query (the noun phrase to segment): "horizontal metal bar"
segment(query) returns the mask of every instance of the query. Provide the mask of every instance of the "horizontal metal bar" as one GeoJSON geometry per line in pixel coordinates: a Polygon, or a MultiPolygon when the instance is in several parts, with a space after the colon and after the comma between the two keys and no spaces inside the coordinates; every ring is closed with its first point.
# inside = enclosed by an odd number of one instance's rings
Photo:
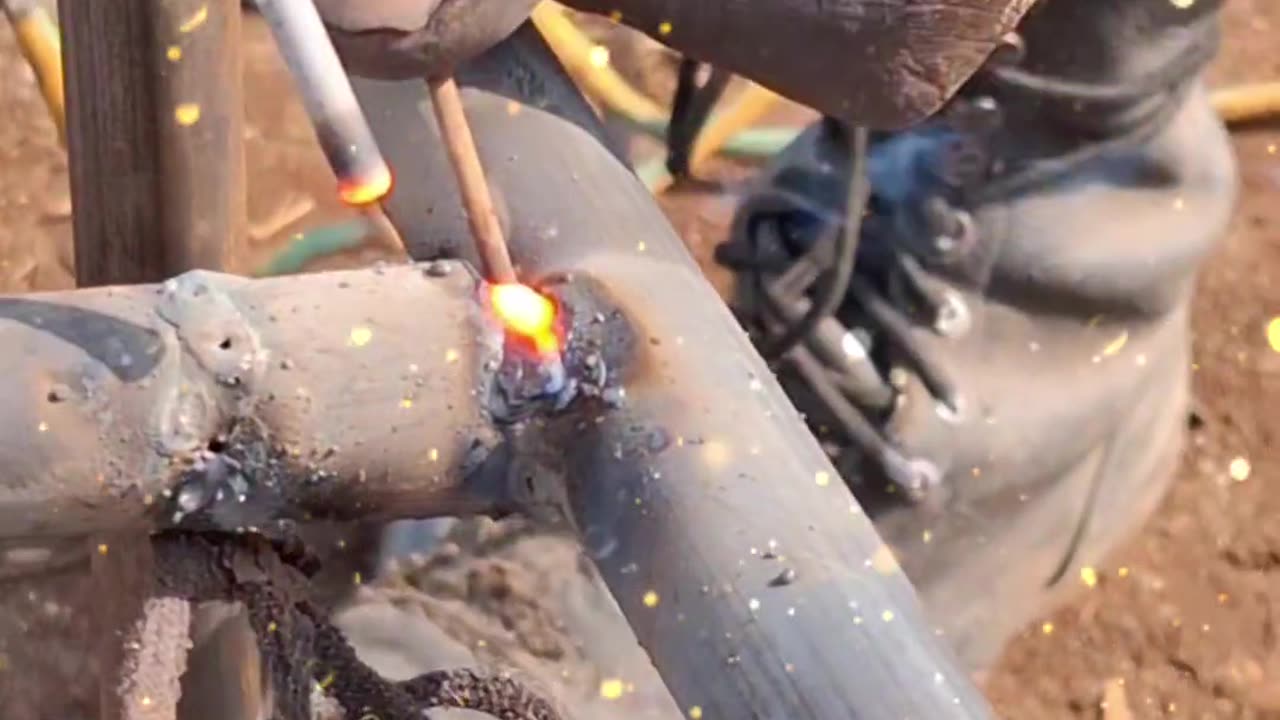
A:
{"type": "Polygon", "coordinates": [[[252,280],[198,270],[158,285],[101,288],[0,298],[0,395],[7,404],[0,419],[0,538],[64,535],[197,521],[224,527],[255,526],[283,517],[399,517],[462,513],[493,508],[496,496],[476,485],[501,438],[487,416],[486,367],[501,347],[501,332],[485,318],[478,300],[479,279],[464,264],[442,263],[252,280]]]}

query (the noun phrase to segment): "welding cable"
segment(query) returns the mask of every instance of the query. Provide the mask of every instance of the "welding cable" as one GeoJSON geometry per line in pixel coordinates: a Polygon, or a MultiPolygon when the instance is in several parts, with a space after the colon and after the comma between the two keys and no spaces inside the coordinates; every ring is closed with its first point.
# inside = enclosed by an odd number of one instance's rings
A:
{"type": "Polygon", "coordinates": [[[533,9],[531,19],[554,53],[568,72],[587,94],[602,101],[615,112],[638,122],[652,121],[665,123],[667,112],[661,105],[635,89],[607,63],[607,50],[586,36],[567,15],[565,9],[548,0],[544,0],[533,9]]]}
{"type": "MultiPolygon", "coordinates": [[[[811,307],[800,320],[787,326],[781,335],[765,341],[760,349],[761,355],[768,361],[772,362],[786,355],[810,334],[821,319],[834,313],[845,299],[853,273],[861,227],[861,219],[866,206],[868,193],[866,170],[866,160],[868,133],[864,127],[853,127],[849,133],[850,150],[849,181],[845,220],[843,224],[835,224],[835,263],[825,275],[824,280],[816,293],[811,307]]],[[[819,242],[809,249],[808,253],[821,252],[819,242]]]]}
{"type": "Polygon", "coordinates": [[[732,73],[718,67],[710,66],[688,57],[681,60],[678,75],[678,80],[666,133],[667,152],[666,165],[668,172],[675,178],[689,177],[691,156],[694,145],[705,126],[716,103],[720,100],[733,77],[732,73]],[[704,69],[709,69],[709,76],[704,83],[699,84],[698,77],[704,69]]]}
{"type": "MultiPolygon", "coordinates": [[[[750,83],[744,90],[733,98],[726,110],[713,116],[695,142],[689,158],[689,171],[694,174],[732,138],[758,121],[781,98],[777,94],[755,83],[750,83]]],[[[669,188],[674,181],[669,172],[654,172],[649,187],[653,192],[660,193],[669,188]]],[[[663,171],[667,170],[663,161],[663,171]]]]}
{"type": "MultiPolygon", "coordinates": [[[[586,36],[567,15],[565,9],[548,0],[544,0],[532,11],[533,22],[557,57],[586,93],[641,130],[662,140],[668,133],[668,114],[666,109],[631,85],[607,63],[607,49],[586,36]]],[[[697,144],[694,151],[701,159],[690,158],[691,165],[696,167],[701,161],[723,149],[736,155],[763,157],[771,155],[794,139],[796,131],[790,128],[748,128],[779,98],[774,93],[752,83],[743,94],[744,102],[738,102],[727,114],[713,116],[704,132],[706,138],[697,144]]],[[[670,184],[662,177],[666,172],[648,171],[655,185],[670,184]]]]}

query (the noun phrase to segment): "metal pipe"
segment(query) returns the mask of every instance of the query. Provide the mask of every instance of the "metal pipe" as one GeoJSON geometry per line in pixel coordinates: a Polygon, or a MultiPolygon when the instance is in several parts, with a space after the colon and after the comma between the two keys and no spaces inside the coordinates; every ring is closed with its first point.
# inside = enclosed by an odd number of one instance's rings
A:
{"type": "MultiPolygon", "coordinates": [[[[77,283],[80,287],[158,281],[192,268],[237,271],[246,237],[243,69],[240,48],[240,6],[235,0],[119,0],[105,3],[64,0],[57,5],[66,42],[62,48],[66,77],[66,127],[71,183],[77,283]]],[[[134,642],[134,632],[153,618],[144,589],[153,571],[146,533],[131,529],[119,533],[97,534],[86,542],[96,596],[102,599],[94,615],[92,652],[97,660],[101,720],[136,717],[141,699],[125,690],[132,667],[127,643],[134,642]],[[107,555],[96,548],[115,548],[107,555]]],[[[60,325],[60,331],[119,355],[98,365],[25,367],[46,384],[56,381],[42,408],[28,385],[7,397],[29,397],[43,417],[15,427],[6,444],[47,428],[70,408],[81,406],[82,416],[65,418],[87,432],[84,413],[111,413],[117,410],[94,405],[105,397],[73,399],[76,382],[121,362],[125,353],[145,364],[150,345],[124,349],[112,344],[142,339],[126,330],[114,337],[93,336],[113,324],[99,325],[82,315],[41,307],[38,299],[6,302],[6,308],[19,323],[84,319],[88,326],[60,325]],[[65,370],[65,377],[46,374],[53,369],[65,370]],[[56,399],[67,386],[67,402],[56,399]]],[[[56,486],[60,472],[90,458],[80,455],[40,454],[44,440],[26,448],[7,446],[10,452],[22,450],[16,468],[39,456],[52,464],[42,469],[56,486]]],[[[185,619],[190,608],[172,607],[166,632],[153,636],[179,659],[185,658],[185,619]]],[[[144,654],[158,686],[177,685],[182,663],[163,660],[164,655],[144,654]]],[[[176,693],[166,691],[155,696],[147,714],[158,717],[176,713],[176,693]]],[[[59,504],[54,502],[4,526],[13,532],[59,504]]],[[[60,444],[70,452],[93,449],[82,440],[60,444]]],[[[252,707],[258,694],[247,688],[239,695],[252,707]]],[[[241,666],[253,667],[257,653],[242,658],[241,666]]],[[[110,434],[106,424],[99,424],[99,437],[110,434]]],[[[21,483],[20,470],[8,478],[21,483]]],[[[92,531],[92,521],[77,530],[92,531]]],[[[115,431],[136,431],[146,424],[115,431]]]]}
{"type": "Polygon", "coordinates": [[[0,397],[6,398],[5,432],[0,437],[0,536],[7,539],[135,529],[195,523],[267,529],[281,517],[391,518],[494,510],[499,492],[481,481],[503,481],[501,439],[488,418],[484,387],[502,335],[481,313],[476,275],[455,262],[253,280],[206,272],[193,272],[161,284],[0,297],[0,345],[17,350],[0,355],[0,397]]]}
{"type": "Polygon", "coordinates": [[[245,237],[242,67],[238,50],[240,21],[239,5],[232,0],[122,0],[107,3],[76,1],[59,3],[66,88],[67,133],[78,284],[84,286],[157,281],[192,268],[236,271],[245,237]]]}
{"type": "MultiPolygon", "coordinates": [[[[468,114],[490,181],[503,202],[513,258],[533,276],[568,272],[590,276],[607,288],[635,335],[626,366],[617,369],[627,399],[622,409],[548,423],[515,453],[525,460],[528,485],[555,499],[558,477],[569,513],[633,629],[682,708],[705,717],[811,720],[838,718],[986,718],[991,710],[925,621],[909,584],[754,349],[637,179],[599,143],[599,125],[538,37],[527,27],[462,72],[468,114]]],[[[407,236],[419,238],[466,236],[458,201],[431,182],[449,168],[439,138],[425,134],[424,84],[356,82],[380,142],[398,159],[400,189],[388,211],[416,227],[407,236]]],[[[410,250],[419,258],[440,253],[442,248],[421,243],[410,250]]]]}

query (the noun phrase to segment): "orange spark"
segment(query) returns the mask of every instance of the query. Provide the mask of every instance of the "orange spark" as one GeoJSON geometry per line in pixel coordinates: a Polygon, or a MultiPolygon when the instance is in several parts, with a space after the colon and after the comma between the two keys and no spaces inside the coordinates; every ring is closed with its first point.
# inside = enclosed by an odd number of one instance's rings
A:
{"type": "Polygon", "coordinates": [[[386,165],[382,165],[367,177],[344,179],[339,180],[338,192],[342,201],[351,206],[360,207],[372,204],[379,201],[389,193],[393,182],[390,170],[386,165]]]}

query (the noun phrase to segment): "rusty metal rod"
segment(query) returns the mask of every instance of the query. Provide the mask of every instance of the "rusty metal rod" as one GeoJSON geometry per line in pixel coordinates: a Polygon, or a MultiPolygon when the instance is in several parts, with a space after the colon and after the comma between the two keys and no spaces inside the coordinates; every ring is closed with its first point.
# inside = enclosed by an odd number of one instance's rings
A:
{"type": "Polygon", "coordinates": [[[476,275],[457,263],[411,266],[252,280],[198,271],[162,284],[0,297],[0,345],[24,350],[0,355],[0,397],[7,398],[0,452],[0,536],[7,539],[151,528],[196,521],[224,528],[269,527],[273,519],[414,517],[492,509],[494,500],[469,483],[490,471],[498,439],[484,404],[485,365],[502,336],[480,311],[476,275]]]}
{"type": "Polygon", "coordinates": [[[463,103],[455,79],[451,77],[429,81],[431,104],[443,144],[447,150],[451,168],[456,179],[478,256],[486,277],[497,283],[512,283],[518,280],[494,205],[477,148],[465,114],[463,103]]]}
{"type": "MultiPolygon", "coordinates": [[[[822,720],[841,718],[962,720],[991,717],[991,710],[925,620],[910,586],[869,521],[762,361],[638,180],[602,146],[600,126],[536,34],[527,27],[463,71],[458,80],[471,83],[466,110],[492,185],[502,193],[513,253],[532,278],[568,271],[592,276],[606,286],[630,318],[638,341],[630,367],[621,370],[627,395],[624,407],[586,424],[549,424],[535,436],[549,451],[526,447],[516,453],[534,464],[527,476],[551,489],[562,479],[570,512],[614,597],[681,708],[705,717],[822,720]],[[523,103],[519,113],[507,111],[513,99],[523,103]]],[[[455,200],[431,185],[450,162],[437,139],[423,133],[421,86],[355,83],[383,146],[398,158],[404,206],[388,211],[419,218],[412,237],[446,237],[459,232],[455,200]]],[[[422,244],[410,251],[427,255],[440,249],[422,244]]]]}

